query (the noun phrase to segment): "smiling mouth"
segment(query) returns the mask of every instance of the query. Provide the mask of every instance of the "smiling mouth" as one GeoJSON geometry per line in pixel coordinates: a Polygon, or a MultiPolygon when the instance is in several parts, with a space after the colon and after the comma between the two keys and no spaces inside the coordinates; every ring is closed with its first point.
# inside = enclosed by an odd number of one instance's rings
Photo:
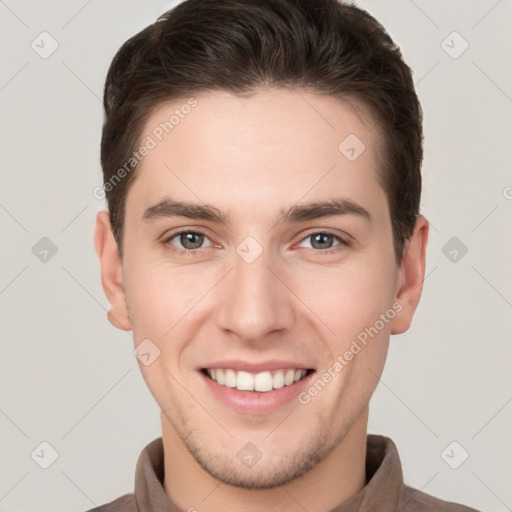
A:
{"type": "Polygon", "coordinates": [[[288,386],[298,382],[314,371],[311,369],[300,369],[288,368],[256,373],[252,373],[244,371],[238,371],[231,369],[221,369],[203,368],[202,373],[222,386],[238,389],[240,391],[253,391],[263,393],[268,392],[288,386]]]}

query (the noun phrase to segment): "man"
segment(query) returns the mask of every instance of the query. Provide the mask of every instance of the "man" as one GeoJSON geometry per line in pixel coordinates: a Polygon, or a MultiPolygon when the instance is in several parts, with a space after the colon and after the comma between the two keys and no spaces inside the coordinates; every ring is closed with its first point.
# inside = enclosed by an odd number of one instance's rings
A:
{"type": "Polygon", "coordinates": [[[132,332],[143,377],[161,409],[162,436],[146,446],[137,463],[135,492],[95,510],[100,511],[350,511],[470,511],[475,509],[437,499],[405,485],[395,444],[385,436],[367,435],[368,404],[384,367],[390,335],[407,331],[421,295],[429,224],[420,214],[422,135],[421,111],[408,66],[383,28],[363,10],[331,0],[187,0],[125,43],[114,58],[106,79],[101,157],[108,211],[98,212],[95,239],[103,286],[111,306],[108,319],[118,328],[132,332]]]}

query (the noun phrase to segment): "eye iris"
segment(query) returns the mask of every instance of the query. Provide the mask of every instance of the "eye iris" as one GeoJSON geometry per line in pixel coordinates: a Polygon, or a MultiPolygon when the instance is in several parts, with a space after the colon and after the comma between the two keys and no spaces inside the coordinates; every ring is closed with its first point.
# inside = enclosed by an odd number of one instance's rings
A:
{"type": "Polygon", "coordinates": [[[317,233],[319,234],[312,235],[313,244],[312,244],[315,249],[323,249],[332,247],[332,235],[324,233],[317,233]],[[319,242],[320,246],[320,247],[315,246],[316,242],[319,242]],[[328,240],[327,242],[325,241],[328,240]]]}
{"type": "Polygon", "coordinates": [[[181,234],[180,238],[180,242],[185,248],[189,249],[193,249],[200,248],[204,240],[204,235],[198,233],[194,233],[190,232],[181,234]],[[188,244],[192,244],[192,247],[188,244]]]}

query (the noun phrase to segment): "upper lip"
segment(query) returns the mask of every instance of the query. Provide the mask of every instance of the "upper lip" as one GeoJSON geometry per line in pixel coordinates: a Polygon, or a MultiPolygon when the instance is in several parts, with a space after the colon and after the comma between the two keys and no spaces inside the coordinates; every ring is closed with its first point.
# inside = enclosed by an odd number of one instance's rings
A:
{"type": "Polygon", "coordinates": [[[308,370],[312,367],[304,364],[288,360],[270,360],[258,362],[251,362],[240,360],[219,360],[200,367],[199,369],[232,369],[236,371],[243,371],[251,373],[257,373],[281,369],[301,369],[308,370]]]}

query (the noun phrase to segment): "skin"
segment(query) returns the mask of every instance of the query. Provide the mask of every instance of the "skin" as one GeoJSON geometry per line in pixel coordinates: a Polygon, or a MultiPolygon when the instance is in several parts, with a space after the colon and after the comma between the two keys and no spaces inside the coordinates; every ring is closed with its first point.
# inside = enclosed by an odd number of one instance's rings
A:
{"type": "MultiPolygon", "coordinates": [[[[108,319],[118,328],[133,331],[135,346],[148,337],[160,349],[160,355],[150,366],[139,364],[147,385],[160,407],[165,459],[165,491],[183,510],[218,511],[295,510],[328,511],[364,488],[368,403],[384,367],[390,335],[407,331],[421,295],[428,230],[427,220],[420,216],[400,262],[395,259],[387,198],[378,179],[379,141],[373,121],[338,99],[301,91],[265,89],[250,97],[238,97],[220,90],[195,96],[199,104],[143,160],[127,196],[123,246],[124,256],[121,262],[106,210],[97,214],[95,242],[101,265],[102,284],[111,306],[108,319]],[[307,406],[294,400],[274,413],[242,416],[217,400],[204,385],[197,368],[220,358],[250,360],[285,359],[304,363],[321,375],[360,333],[396,304],[402,309],[307,406]],[[367,209],[372,220],[351,214],[284,224],[277,223],[280,209],[341,196],[367,209]],[[141,221],[144,211],[164,198],[211,205],[229,214],[230,224],[179,217],[141,221]],[[194,256],[179,255],[177,251],[197,247],[178,236],[165,243],[180,227],[203,232],[206,238],[194,256]],[[337,148],[350,133],[365,143],[366,150],[352,163],[337,148]],[[261,246],[262,254],[249,265],[235,250],[247,236],[252,236],[261,246]],[[258,463],[249,468],[240,463],[236,453],[249,441],[263,454],[258,463]],[[311,235],[328,231],[350,242],[348,246],[331,237],[317,243],[311,235]]],[[[141,137],[145,139],[159,123],[168,118],[185,100],[161,105],[151,116],[141,137]]]]}

